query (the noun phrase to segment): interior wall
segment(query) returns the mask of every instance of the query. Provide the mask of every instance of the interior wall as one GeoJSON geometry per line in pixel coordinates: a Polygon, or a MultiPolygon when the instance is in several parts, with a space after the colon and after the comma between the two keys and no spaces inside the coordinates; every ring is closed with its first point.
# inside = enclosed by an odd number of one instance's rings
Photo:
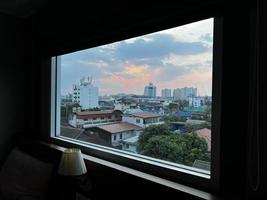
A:
{"type": "Polygon", "coordinates": [[[26,60],[25,29],[24,22],[11,16],[0,14],[0,26],[1,24],[0,33],[0,89],[1,93],[0,104],[0,147],[0,164],[5,157],[7,153],[14,144],[15,136],[17,134],[22,134],[24,131],[25,123],[28,121],[25,118],[25,100],[24,101],[25,93],[25,68],[26,60]]]}
{"type": "MultiPolygon", "coordinates": [[[[247,154],[248,127],[249,103],[250,53],[250,9],[245,5],[237,5],[233,6],[229,4],[224,7],[223,14],[224,19],[223,54],[223,63],[222,80],[223,84],[222,97],[222,118],[221,139],[222,147],[220,152],[221,160],[221,189],[220,193],[227,197],[237,198],[241,196],[245,199],[248,193],[253,193],[250,186],[246,185],[248,174],[255,172],[254,168],[247,170],[247,165],[248,159],[247,154]]],[[[152,184],[148,181],[139,179],[135,177],[104,167],[95,165],[93,172],[96,182],[95,190],[101,196],[102,189],[112,194],[117,188],[121,188],[129,192],[133,191],[129,188],[134,188],[139,191],[148,191],[153,192],[157,191],[154,196],[162,192],[167,195],[170,192],[164,187],[156,184],[152,184]]],[[[82,44],[85,40],[79,39],[79,35],[76,30],[72,33],[66,31],[63,38],[60,31],[62,27],[57,28],[60,30],[49,28],[51,24],[44,16],[36,28],[38,33],[36,37],[39,44],[45,51],[53,54],[64,53],[61,48],[71,50],[72,48],[67,45],[62,47],[61,45],[66,43],[72,46],[78,39],[77,46],[74,45],[73,50],[77,48],[83,48],[82,44]]],[[[261,161],[260,168],[261,184],[257,191],[251,195],[259,197],[265,194],[266,182],[264,182],[266,163],[264,158],[267,152],[264,143],[264,139],[266,139],[265,128],[262,121],[260,147],[261,161]]],[[[262,22],[262,42],[265,42],[266,23],[262,22]]],[[[71,22],[62,16],[62,23],[74,23],[75,19],[73,17],[71,22]]],[[[265,111],[266,98],[263,94],[261,104],[265,111]]],[[[44,103],[42,107],[44,114],[49,108],[48,103],[44,103]]],[[[43,87],[44,93],[48,94],[45,81],[41,84],[43,87]]],[[[92,27],[88,26],[82,33],[90,33],[92,27]]],[[[265,66],[266,59],[262,55],[262,66],[265,66]]],[[[96,44],[91,41],[85,41],[93,46],[96,44]]],[[[264,82],[264,73],[262,73],[262,85],[264,82]]],[[[121,35],[130,36],[122,31],[121,35]]],[[[262,89],[262,94],[266,93],[263,86],[262,89]]],[[[265,112],[262,112],[262,118],[264,118],[265,112]]],[[[96,38],[96,42],[102,39],[96,38]]],[[[261,52],[266,52],[264,48],[266,44],[261,52]]],[[[113,32],[108,36],[112,37],[113,32]]],[[[49,76],[44,79],[48,80],[49,76]]],[[[47,124],[50,121],[46,120],[47,124]]]]}

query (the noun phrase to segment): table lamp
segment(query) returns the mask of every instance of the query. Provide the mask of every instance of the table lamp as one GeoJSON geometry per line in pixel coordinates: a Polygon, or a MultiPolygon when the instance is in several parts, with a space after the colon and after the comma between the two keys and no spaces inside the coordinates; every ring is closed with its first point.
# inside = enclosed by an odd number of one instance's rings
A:
{"type": "Polygon", "coordinates": [[[58,171],[59,174],[65,176],[76,176],[85,174],[87,171],[80,149],[70,148],[69,149],[65,149],[62,154],[59,166],[58,171]]]}

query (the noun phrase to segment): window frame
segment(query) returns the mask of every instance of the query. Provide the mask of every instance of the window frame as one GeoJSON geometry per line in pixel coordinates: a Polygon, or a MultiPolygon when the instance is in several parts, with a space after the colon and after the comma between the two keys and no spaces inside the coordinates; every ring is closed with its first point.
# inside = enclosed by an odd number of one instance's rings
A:
{"type": "MultiPolygon", "coordinates": [[[[208,191],[218,191],[220,187],[219,183],[220,181],[220,131],[221,109],[221,83],[222,79],[221,75],[222,69],[222,29],[223,31],[222,22],[222,17],[214,17],[214,23],[213,50],[212,83],[212,137],[211,144],[212,148],[211,153],[211,164],[210,177],[209,179],[197,173],[192,172],[188,173],[187,166],[176,169],[172,167],[167,167],[160,164],[156,166],[152,158],[145,161],[141,155],[134,159],[130,152],[126,152],[122,154],[115,149],[111,151],[107,148],[96,144],[88,144],[85,142],[72,139],[60,136],[60,127],[58,122],[60,122],[60,104],[61,100],[60,89],[60,67],[60,56],[51,57],[51,88],[50,109],[51,107],[50,116],[50,134],[49,141],[56,144],[68,147],[76,147],[82,149],[83,152],[89,155],[93,156],[112,162],[157,176],[166,179],[208,191]]],[[[193,21],[196,22],[203,19],[193,21]]]]}

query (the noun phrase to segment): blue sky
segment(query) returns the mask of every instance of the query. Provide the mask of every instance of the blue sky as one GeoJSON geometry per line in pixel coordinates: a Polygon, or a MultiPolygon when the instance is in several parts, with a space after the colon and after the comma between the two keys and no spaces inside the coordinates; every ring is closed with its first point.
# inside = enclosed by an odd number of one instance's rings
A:
{"type": "Polygon", "coordinates": [[[212,59],[213,25],[213,18],[162,31],[110,44],[63,55],[61,57],[61,93],[64,95],[72,91],[72,84],[78,84],[81,77],[89,76],[93,76],[93,84],[99,88],[100,95],[122,93],[143,94],[144,90],[144,86],[151,82],[157,86],[157,95],[161,96],[161,89],[168,88],[173,89],[183,87],[197,87],[199,95],[211,95],[212,85],[212,59]]]}

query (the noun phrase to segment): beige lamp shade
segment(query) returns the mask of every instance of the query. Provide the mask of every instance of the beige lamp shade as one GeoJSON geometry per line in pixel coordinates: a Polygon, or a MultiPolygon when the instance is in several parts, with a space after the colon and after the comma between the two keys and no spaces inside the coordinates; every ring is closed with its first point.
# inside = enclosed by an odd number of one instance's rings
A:
{"type": "Polygon", "coordinates": [[[87,171],[80,149],[77,149],[71,148],[69,149],[65,149],[62,154],[61,159],[58,170],[58,172],[60,175],[69,176],[73,176],[85,174],[87,171]]]}

